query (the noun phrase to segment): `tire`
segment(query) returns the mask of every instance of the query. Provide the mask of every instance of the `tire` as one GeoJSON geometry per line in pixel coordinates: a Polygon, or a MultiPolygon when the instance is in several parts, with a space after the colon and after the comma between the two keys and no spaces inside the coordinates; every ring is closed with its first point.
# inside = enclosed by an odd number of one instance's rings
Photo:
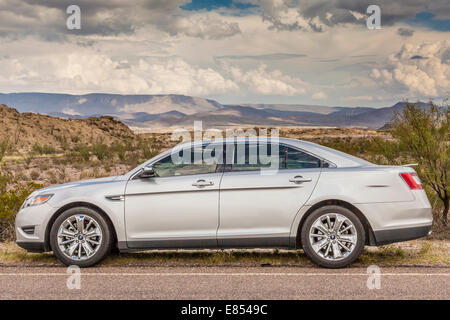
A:
{"type": "Polygon", "coordinates": [[[89,267],[95,265],[107,256],[110,252],[113,245],[113,239],[112,228],[105,218],[95,210],[87,207],[74,207],[62,213],[55,221],[52,226],[50,234],[50,244],[54,254],[60,261],[66,265],[76,265],[80,267],[89,267]],[[81,225],[83,225],[84,234],[78,230],[81,225]]]}
{"type": "Polygon", "coordinates": [[[361,254],[364,248],[366,236],[364,228],[360,220],[353,212],[346,208],[333,205],[319,208],[312,212],[306,219],[301,230],[301,240],[304,252],[312,262],[322,267],[329,268],[340,268],[348,266],[356,260],[361,254]],[[335,227],[338,228],[340,232],[336,232],[335,227]],[[334,224],[337,220],[338,224],[334,224]],[[321,230],[325,227],[325,231],[321,230]]]}

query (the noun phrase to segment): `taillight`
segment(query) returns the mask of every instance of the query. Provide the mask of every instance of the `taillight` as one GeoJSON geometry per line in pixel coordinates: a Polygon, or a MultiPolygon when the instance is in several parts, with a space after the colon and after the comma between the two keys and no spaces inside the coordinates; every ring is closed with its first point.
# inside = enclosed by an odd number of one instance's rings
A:
{"type": "Polygon", "coordinates": [[[417,174],[415,173],[402,173],[400,174],[403,179],[408,185],[410,188],[411,189],[423,189],[421,182],[417,174]]]}

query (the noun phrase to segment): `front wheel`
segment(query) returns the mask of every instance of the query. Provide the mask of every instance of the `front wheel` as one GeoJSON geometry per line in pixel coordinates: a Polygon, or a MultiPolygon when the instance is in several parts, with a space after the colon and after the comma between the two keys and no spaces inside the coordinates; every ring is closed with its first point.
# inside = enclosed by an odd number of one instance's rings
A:
{"type": "Polygon", "coordinates": [[[88,267],[96,264],[108,255],[111,249],[113,239],[110,228],[104,217],[92,209],[85,207],[76,207],[67,210],[56,219],[52,227],[50,234],[50,239],[52,250],[58,259],[67,265],[76,265],[82,267],[88,267]]]}
{"type": "Polygon", "coordinates": [[[353,212],[343,207],[337,206],[326,206],[317,209],[307,217],[302,227],[301,234],[302,245],[306,254],[311,261],[320,266],[330,268],[339,268],[347,266],[356,260],[363,251],[365,242],[365,233],[364,228],[360,220],[353,212]]]}

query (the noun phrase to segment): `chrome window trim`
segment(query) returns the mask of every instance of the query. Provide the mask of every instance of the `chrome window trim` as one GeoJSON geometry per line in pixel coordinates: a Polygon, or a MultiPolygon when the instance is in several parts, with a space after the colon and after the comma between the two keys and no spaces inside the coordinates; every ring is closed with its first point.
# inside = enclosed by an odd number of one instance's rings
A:
{"type": "MultiPolygon", "coordinates": [[[[277,144],[291,148],[300,151],[317,158],[322,161],[322,165],[325,162],[329,163],[329,167],[324,167],[323,165],[319,169],[328,168],[337,168],[336,164],[322,157],[298,147],[284,142],[277,142],[277,144]]],[[[157,162],[168,156],[164,152],[158,155],[156,159],[151,162],[148,161],[143,164],[136,172],[132,173],[129,180],[136,179],[142,167],[148,165],[152,165],[157,162]]],[[[236,140],[232,141],[221,141],[216,143],[223,144],[224,148],[223,149],[225,152],[227,144],[231,144],[254,143],[252,144],[259,143],[270,143],[270,140],[262,141],[249,141],[236,140]]],[[[200,143],[202,147],[216,142],[213,141],[206,142],[200,143]]],[[[301,170],[310,169],[312,168],[298,169],[292,169],[282,168],[281,170],[301,170]]],[[[194,141],[195,142],[191,142],[191,148],[196,146],[198,144],[194,141]]],[[[240,172],[246,172],[255,171],[257,170],[243,170],[240,172]]],[[[234,156],[235,148],[233,148],[233,160],[234,156]]],[[[232,172],[231,170],[226,172],[232,172]]],[[[180,177],[178,176],[172,176],[175,177],[180,177]]],[[[169,177],[163,177],[166,178],[171,178],[169,177]]],[[[224,169],[226,166],[224,164],[224,169]]],[[[195,174],[190,175],[194,176],[195,174]]],[[[167,150],[169,151],[173,149],[167,150]]],[[[225,154],[224,160],[226,156],[225,154]]]]}

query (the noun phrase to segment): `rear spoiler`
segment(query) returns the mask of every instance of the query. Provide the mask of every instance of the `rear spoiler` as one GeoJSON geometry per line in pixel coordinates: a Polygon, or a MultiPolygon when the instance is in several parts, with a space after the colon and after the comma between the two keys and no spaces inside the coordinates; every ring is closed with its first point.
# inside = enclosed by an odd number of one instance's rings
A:
{"type": "Polygon", "coordinates": [[[418,163],[410,163],[412,164],[407,164],[401,165],[404,167],[415,167],[419,165],[418,163]]]}

